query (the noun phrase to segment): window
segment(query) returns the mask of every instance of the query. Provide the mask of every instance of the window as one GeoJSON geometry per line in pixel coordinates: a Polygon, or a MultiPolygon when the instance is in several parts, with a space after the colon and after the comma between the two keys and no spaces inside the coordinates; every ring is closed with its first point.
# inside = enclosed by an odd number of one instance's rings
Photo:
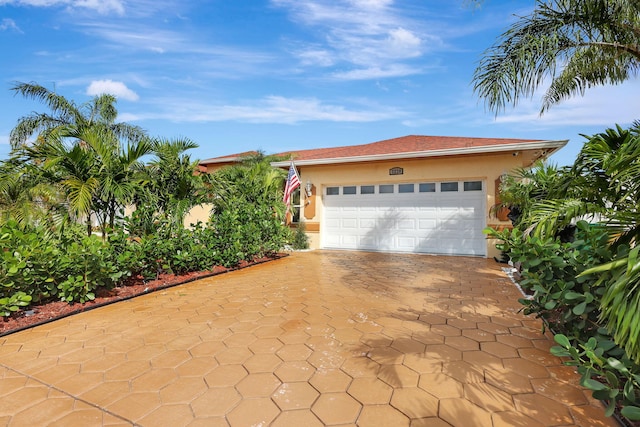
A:
{"type": "Polygon", "coordinates": [[[399,184],[399,193],[413,193],[414,191],[414,184],[412,183],[410,184],[399,184]]]}
{"type": "Polygon", "coordinates": [[[441,192],[457,192],[458,190],[458,182],[442,182],[441,185],[441,192]]]}
{"type": "Polygon", "coordinates": [[[434,183],[420,183],[419,186],[419,192],[435,192],[436,190],[436,184],[434,183]]]}
{"type": "Polygon", "coordinates": [[[388,184],[386,185],[379,185],[379,193],[383,194],[388,193],[393,193],[394,191],[394,187],[392,184],[388,184]]]}
{"type": "Polygon", "coordinates": [[[298,223],[300,220],[300,215],[301,211],[300,206],[300,187],[296,188],[291,195],[291,205],[290,209],[292,216],[291,223],[298,223]]]}
{"type": "Polygon", "coordinates": [[[482,191],[482,181],[465,181],[464,184],[464,191],[482,191]]]}
{"type": "Polygon", "coordinates": [[[351,195],[356,194],[356,191],[357,187],[355,186],[347,186],[343,187],[343,195],[351,195]]]}
{"type": "Polygon", "coordinates": [[[375,186],[373,185],[368,185],[364,186],[361,186],[360,189],[360,194],[374,194],[375,192],[375,186]]]}
{"type": "Polygon", "coordinates": [[[326,193],[328,196],[331,195],[339,195],[339,187],[327,187],[326,189],[326,193]]]}

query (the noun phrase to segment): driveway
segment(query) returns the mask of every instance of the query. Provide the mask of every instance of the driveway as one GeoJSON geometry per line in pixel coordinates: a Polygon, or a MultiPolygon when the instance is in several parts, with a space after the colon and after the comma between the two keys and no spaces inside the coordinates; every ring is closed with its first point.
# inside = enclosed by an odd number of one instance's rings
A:
{"type": "Polygon", "coordinates": [[[602,406],[578,386],[578,375],[550,354],[551,338],[541,333],[541,322],[518,313],[520,294],[494,261],[478,258],[346,252],[314,251],[135,298],[0,338],[0,425],[21,426],[258,426],[300,426],[343,425],[378,426],[615,426],[613,420],[604,417],[602,406]]]}

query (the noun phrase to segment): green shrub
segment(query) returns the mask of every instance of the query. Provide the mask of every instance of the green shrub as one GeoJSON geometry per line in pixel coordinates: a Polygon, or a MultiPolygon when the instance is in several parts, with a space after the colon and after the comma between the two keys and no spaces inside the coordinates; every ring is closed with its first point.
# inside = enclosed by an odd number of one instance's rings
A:
{"type": "Polygon", "coordinates": [[[0,298],[10,301],[16,301],[29,302],[24,298],[19,296],[23,294],[30,297],[32,301],[36,302],[50,298],[57,294],[56,273],[60,252],[57,243],[40,228],[28,228],[24,230],[18,227],[17,223],[11,221],[1,226],[0,230],[2,249],[0,260],[0,298]]]}
{"type": "Polygon", "coordinates": [[[532,294],[532,299],[523,298],[519,301],[525,306],[524,314],[533,314],[544,319],[555,331],[564,333],[571,337],[586,340],[599,329],[600,299],[605,290],[604,286],[597,282],[597,278],[592,276],[577,276],[590,267],[610,261],[613,255],[606,244],[608,237],[604,230],[592,226],[581,220],[577,225],[575,241],[565,244],[554,238],[541,238],[524,235],[516,229],[501,233],[496,233],[492,236],[505,240],[501,247],[506,249],[514,263],[520,263],[521,287],[532,294]]]}
{"type": "Polygon", "coordinates": [[[493,230],[485,231],[492,237],[502,240],[498,248],[506,251],[514,263],[520,263],[521,287],[532,294],[531,299],[521,298],[525,314],[534,314],[544,320],[556,334],[555,339],[559,345],[552,348],[553,355],[570,358],[565,364],[576,367],[581,376],[581,384],[592,391],[594,397],[608,402],[606,413],[610,416],[618,406],[622,406],[622,415],[634,420],[640,419],[640,365],[632,361],[624,350],[615,343],[611,335],[601,322],[601,299],[607,288],[606,282],[595,275],[581,275],[585,270],[610,262],[616,257],[624,256],[629,248],[621,245],[614,254],[608,244],[608,234],[601,228],[582,221],[577,223],[575,241],[565,244],[554,238],[538,238],[525,235],[517,229],[500,232],[493,230]]]}
{"type": "Polygon", "coordinates": [[[77,242],[73,242],[64,248],[64,253],[60,254],[56,268],[56,274],[61,276],[58,285],[60,299],[69,302],[84,302],[95,299],[95,290],[102,287],[109,289],[113,287],[124,274],[118,270],[118,265],[112,261],[108,243],[96,236],[88,236],[77,242]]]}
{"type": "Polygon", "coordinates": [[[295,228],[292,232],[290,237],[289,242],[294,250],[303,250],[309,248],[309,241],[308,237],[306,233],[306,227],[304,222],[299,222],[295,228]]]}

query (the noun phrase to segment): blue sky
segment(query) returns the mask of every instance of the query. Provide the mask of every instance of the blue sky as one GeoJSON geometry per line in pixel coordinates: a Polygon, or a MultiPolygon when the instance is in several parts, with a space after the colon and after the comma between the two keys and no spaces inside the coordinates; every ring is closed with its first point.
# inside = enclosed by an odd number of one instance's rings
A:
{"type": "Polygon", "coordinates": [[[595,134],[616,124],[627,125],[638,118],[640,85],[637,79],[618,86],[592,89],[584,97],[568,100],[539,117],[540,95],[495,117],[472,92],[472,75],[480,57],[515,18],[531,11],[534,1],[484,0],[479,8],[469,5],[469,0],[131,0],[0,0],[0,159],[9,154],[8,135],[20,117],[47,109],[37,102],[16,97],[9,89],[16,82],[37,82],[81,104],[104,91],[118,96],[119,120],[137,124],[153,135],[168,138],[187,137],[201,146],[190,154],[201,159],[256,149],[271,153],[291,150],[367,143],[411,134],[570,140],[569,145],[551,159],[561,165],[572,163],[584,140],[579,134],[595,134]]]}

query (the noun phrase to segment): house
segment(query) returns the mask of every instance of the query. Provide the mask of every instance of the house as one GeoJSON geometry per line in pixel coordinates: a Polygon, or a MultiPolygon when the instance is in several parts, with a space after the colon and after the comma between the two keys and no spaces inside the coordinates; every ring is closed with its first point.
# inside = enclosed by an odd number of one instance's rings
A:
{"type": "MultiPolygon", "coordinates": [[[[482,231],[487,226],[499,227],[509,224],[506,218],[497,218],[489,212],[495,203],[501,176],[517,167],[528,167],[540,159],[544,159],[566,145],[567,141],[428,136],[411,135],[367,144],[295,151],[277,154],[293,158],[302,182],[299,220],[304,222],[312,248],[361,250],[476,256],[490,257],[499,255],[494,242],[486,238],[482,231]]],[[[203,160],[199,165],[210,172],[224,165],[233,164],[249,152],[203,160]]],[[[288,161],[271,163],[275,167],[289,168],[288,161]]]]}

